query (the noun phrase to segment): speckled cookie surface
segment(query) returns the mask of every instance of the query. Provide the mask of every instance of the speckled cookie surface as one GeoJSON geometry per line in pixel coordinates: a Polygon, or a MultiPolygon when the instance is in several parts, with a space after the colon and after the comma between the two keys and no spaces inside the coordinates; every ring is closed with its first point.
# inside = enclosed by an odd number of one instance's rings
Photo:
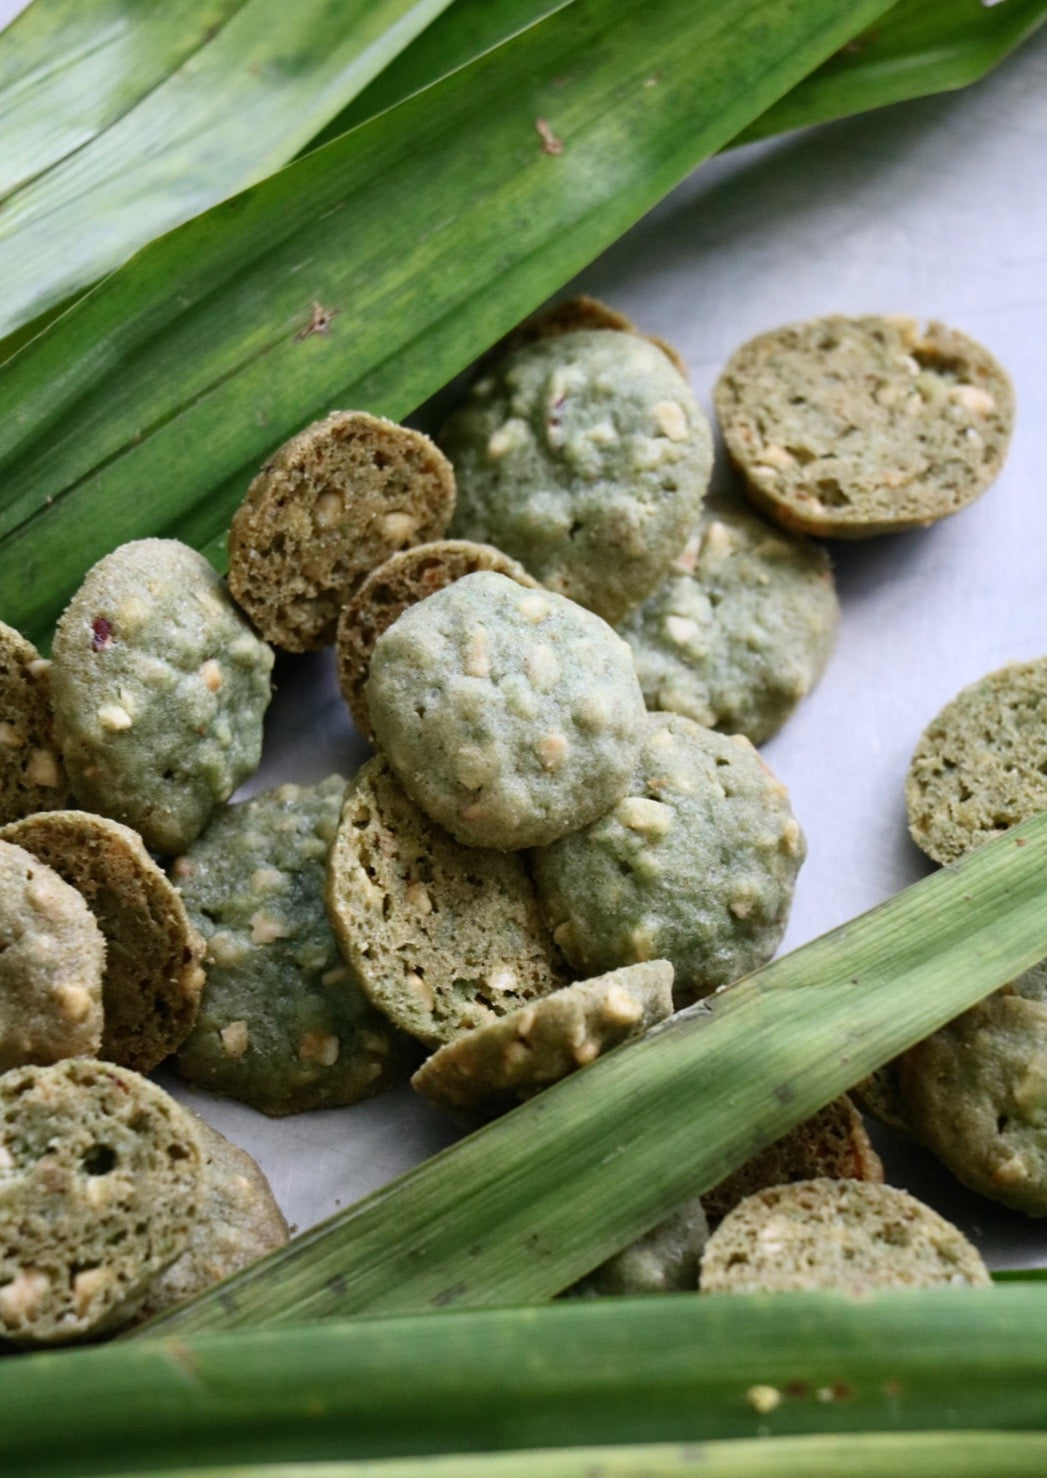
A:
{"type": "Polygon", "coordinates": [[[135,828],[152,851],[170,855],[183,849],[202,829],[213,810],[258,766],[263,716],[269,701],[272,651],[253,634],[206,559],[176,540],[147,539],[120,546],[91,569],[59,621],[54,640],[52,678],[56,722],[72,787],[81,804],[135,828]]]}
{"type": "Polygon", "coordinates": [[[24,1344],[54,1344],[109,1330],[131,1317],[153,1278],[186,1248],[201,1199],[202,1153],[191,1117],[166,1093],[139,1075],[109,1063],[70,1059],[50,1066],[18,1068],[0,1077],[0,1337],[24,1344]]]}
{"type": "Polygon", "coordinates": [[[186,1249],[151,1283],[137,1319],[146,1319],[199,1293],[288,1241],[288,1224],[275,1200],[267,1179],[252,1157],[198,1117],[192,1116],[203,1155],[201,1204],[186,1249]]]}
{"type": "Polygon", "coordinates": [[[967,686],[938,713],[921,735],[910,763],[905,790],[910,835],[919,847],[940,864],[955,861],[968,851],[1047,807],[1047,657],[1024,663],[1012,663],[967,686]]]}
{"type": "Polygon", "coordinates": [[[783,327],[750,340],[733,355],[715,387],[714,402],[729,453],[744,475],[749,495],[761,510],[790,530],[837,537],[858,537],[925,525],[966,506],[989,486],[1002,466],[1014,419],[1013,391],[1005,372],[988,351],[964,334],[936,322],[923,326],[909,317],[830,317],[783,327]]]}
{"type": "Polygon", "coordinates": [[[172,874],[193,922],[205,940],[206,982],[196,1023],[177,1055],[176,1068],[183,1077],[274,1116],[351,1103],[395,1085],[415,1063],[414,1049],[367,1000],[341,956],[325,908],[327,854],[338,823],[346,782],[333,776],[314,786],[285,785],[222,811],[189,850],[173,864],[172,874]]]}
{"type": "Polygon", "coordinates": [[[329,864],[328,908],[341,948],[373,1003],[401,1029],[434,1048],[539,998],[567,983],[567,971],[541,920],[537,900],[523,860],[519,855],[462,847],[413,804],[381,757],[365,763],[349,785],[329,864]]]}
{"type": "Polygon", "coordinates": [[[708,1226],[701,1200],[695,1197],[653,1229],[607,1261],[573,1287],[572,1293],[584,1296],[627,1296],[692,1291],[698,1287],[700,1258],[708,1237],[708,1226]]]}
{"type": "Polygon", "coordinates": [[[485,369],[492,360],[531,342],[584,330],[608,330],[637,335],[662,351],[682,376],[687,379],[687,369],[682,357],[674,347],[659,337],[645,334],[627,315],[588,295],[580,294],[544,307],[526,319],[503,339],[481,363],[485,369]]]}
{"type": "Polygon", "coordinates": [[[953,1225],[903,1190],[871,1182],[820,1178],[767,1188],[739,1203],[710,1237],[701,1260],[701,1292],[764,1292],[833,1289],[860,1294],[880,1288],[923,1287],[942,1285],[990,1285],[991,1279],[978,1252],[953,1225]]]}
{"type": "Polygon", "coordinates": [[[701,1197],[711,1224],[720,1221],[744,1198],[766,1187],[819,1178],[883,1181],[883,1166],[870,1141],[860,1115],[849,1098],[845,1095],[834,1100],[788,1133],[761,1151],[701,1197]]]}
{"type": "Polygon", "coordinates": [[[584,330],[539,338],[511,352],[477,381],[464,405],[444,427],[440,439],[455,467],[459,496],[451,534],[492,543],[521,561],[542,583],[616,622],[655,588],[693,529],[712,469],[712,444],[708,425],[683,377],[660,348],[628,332],[584,330]]]}
{"type": "Polygon", "coordinates": [[[68,786],[54,731],[51,697],[50,663],[40,657],[36,649],[15,630],[0,621],[0,824],[36,811],[64,806],[68,800],[68,786]]]}
{"type": "Polygon", "coordinates": [[[639,747],[645,708],[627,645],[598,616],[551,592],[527,589],[497,572],[469,574],[404,612],[375,644],[366,691],[377,742],[415,803],[465,845],[509,850],[543,844],[596,818],[625,793],[639,747]]]}
{"type": "Polygon", "coordinates": [[[917,1137],[940,1158],[959,1179],[974,1190],[1034,1217],[1047,1216],[1047,963],[1041,962],[1002,990],[998,991],[905,1053],[897,1064],[903,1101],[917,1137]]]}
{"type": "Polygon", "coordinates": [[[442,452],[423,433],[359,411],[336,411],[308,427],[276,451],[251,485],[231,524],[229,540],[229,588],[266,639],[289,651],[313,650],[333,641],[340,609],[364,577],[396,550],[441,536],[450,518],[455,500],[454,472],[442,452]]]}
{"type": "Polygon", "coordinates": [[[28,852],[8,842],[0,841],[0,1072],[29,1063],[47,1064],[65,1057],[94,1055],[100,1046],[102,1031],[102,977],[105,959],[105,941],[82,896],[53,871],[28,852]]]}
{"type": "Polygon", "coordinates": [[[643,747],[626,796],[592,825],[532,854],[534,875],[552,935],[577,970],[592,974],[650,958],[667,958],[675,967],[674,997],[680,1006],[752,970],[772,956],[784,930],[805,842],[784,790],[745,738],[721,736],[677,714],[648,714],[643,747]]]}
{"type": "Polygon", "coordinates": [[[697,531],[660,587],[618,628],[631,647],[647,707],[678,712],[706,726],[728,733],[742,733],[758,745],[773,735],[820,677],[832,650],[839,612],[828,553],[812,541],[777,530],[759,517],[731,506],[718,506],[704,514],[697,531]]]}
{"type": "Polygon", "coordinates": [[[665,961],[653,960],[570,985],[486,1025],[480,1026],[439,1049],[412,1077],[412,1085],[419,1094],[470,1126],[500,1115],[621,1043],[641,1035],[672,1012],[672,966],[665,961]]]}
{"type": "Polygon", "coordinates": [[[54,811],[28,817],[5,828],[1,835],[40,859],[83,895],[106,940],[106,962],[102,988],[104,1022],[100,1056],[148,1073],[180,1044],[194,1022],[204,977],[200,964],[203,942],[192,927],[180,897],[133,831],[110,819],[79,811],[54,811]]]}
{"type": "Polygon", "coordinates": [[[518,562],[491,546],[464,540],[441,540],[418,545],[393,555],[370,573],[342,610],[337,629],[337,653],[339,684],[359,731],[367,738],[374,737],[365,689],[374,644],[386,629],[410,606],[468,574],[486,571],[500,573],[531,589],[539,585],[518,562]]]}

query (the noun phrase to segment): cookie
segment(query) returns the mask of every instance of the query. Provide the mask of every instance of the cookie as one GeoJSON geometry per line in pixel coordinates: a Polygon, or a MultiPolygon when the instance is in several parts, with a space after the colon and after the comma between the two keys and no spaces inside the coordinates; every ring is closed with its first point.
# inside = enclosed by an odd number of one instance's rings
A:
{"type": "Polygon", "coordinates": [[[486,570],[502,574],[529,588],[539,588],[537,583],[518,563],[490,545],[476,544],[467,540],[444,540],[418,545],[393,555],[369,574],[342,610],[337,629],[337,659],[339,684],[360,733],[371,740],[373,733],[365,691],[372,653],[377,640],[407,608],[466,575],[486,570]]]}
{"type": "Polygon", "coordinates": [[[818,1178],[765,1189],[743,1200],[710,1236],[701,1260],[700,1288],[703,1293],[803,1291],[833,1289],[860,1295],[877,1289],[967,1284],[986,1287],[992,1281],[978,1252],[953,1225],[904,1191],[874,1182],[818,1178]]]}
{"type": "Polygon", "coordinates": [[[698,1287],[700,1258],[708,1237],[708,1225],[700,1197],[693,1198],[652,1230],[601,1265],[569,1290],[572,1294],[584,1296],[627,1296],[692,1291],[698,1287]]]}
{"type": "Polygon", "coordinates": [[[677,712],[707,727],[731,734],[740,732],[757,745],[774,735],[821,676],[833,647],[839,613],[829,557],[824,548],[800,536],[782,533],[757,516],[723,504],[705,513],[694,536],[656,591],[618,627],[630,646],[647,707],[677,712]]]}
{"type": "Polygon", "coordinates": [[[415,1074],[410,1082],[418,1093],[469,1128],[502,1114],[623,1042],[635,1039],[672,1013],[672,967],[666,961],[654,960],[570,985],[465,1034],[440,1048],[415,1074]]]}
{"type": "Polygon", "coordinates": [[[327,854],[338,823],[346,782],[338,775],[312,786],[285,785],[220,812],[200,838],[173,864],[172,875],[193,923],[205,940],[206,981],[196,1023],[178,1052],[174,1065],[185,1079],[275,1116],[352,1103],[395,1085],[416,1063],[416,1051],[369,1002],[340,954],[325,908],[327,854]]]}
{"type": "Polygon", "coordinates": [[[744,1198],[764,1188],[801,1180],[828,1178],[883,1182],[883,1166],[870,1141],[860,1115],[846,1094],[834,1100],[788,1133],[759,1152],[702,1196],[702,1202],[711,1225],[718,1223],[744,1198]]]}
{"type": "Polygon", "coordinates": [[[462,847],[415,806],[381,757],[367,762],[350,783],[329,862],[328,908],[342,951],[374,1005],[401,1029],[433,1048],[531,1003],[568,982],[564,964],[542,924],[534,889],[521,856],[462,847]]]}
{"type": "Polygon", "coordinates": [[[95,1055],[102,1039],[102,978],[105,961],[105,941],[81,894],[25,849],[0,840],[0,1072],[26,1064],[47,1064],[66,1057],[95,1055]]]}
{"type": "Polygon", "coordinates": [[[287,651],[315,650],[333,641],[340,610],[366,575],[395,551],[442,535],[456,500],[453,470],[441,451],[422,433],[360,411],[336,411],[302,431],[275,452],[252,483],[232,521],[229,537],[229,585],[232,593],[266,639],[287,651]]]}
{"type": "Polygon", "coordinates": [[[787,530],[843,538],[857,538],[926,525],[967,506],[990,485],[1003,464],[1013,424],[1014,396],[1007,374],[988,351],[961,332],[933,322],[924,326],[909,317],[828,317],[779,328],[748,341],[732,357],[716,385],[713,399],[729,454],[745,478],[747,493],[760,510],[787,530]]]}
{"type": "Polygon", "coordinates": [[[805,854],[804,837],[790,809],[785,788],[773,777],[747,739],[718,735],[677,714],[648,714],[643,747],[626,796],[596,822],[532,853],[533,872],[547,923],[571,965],[581,973],[595,974],[650,958],[667,958],[675,968],[674,999],[679,1007],[758,967],[774,954],[785,927],[797,873],[805,854]]]}
{"type": "Polygon", "coordinates": [[[19,1068],[0,1076],[0,1337],[25,1345],[55,1344],[113,1330],[132,1316],[155,1276],[185,1250],[200,1205],[203,1157],[193,1121],[174,1099],[139,1074],[109,1063],[70,1059],[48,1066],[19,1068]]]}
{"type": "Polygon", "coordinates": [[[583,604],[615,624],[656,588],[695,525],[712,468],[712,435],[687,383],[660,348],[629,332],[581,330],[539,338],[510,352],[475,383],[463,407],[448,421],[439,438],[455,467],[459,498],[450,530],[453,536],[492,543],[517,559],[544,585],[583,604]]]}
{"type": "Polygon", "coordinates": [[[375,643],[366,692],[377,743],[415,803],[465,845],[509,850],[544,844],[596,818],[625,794],[638,751],[645,709],[627,645],[597,616],[559,595],[527,589],[499,573],[483,572],[468,575],[406,610],[375,643]]]}
{"type": "Polygon", "coordinates": [[[901,1136],[913,1138],[913,1131],[903,1099],[899,1080],[898,1059],[892,1059],[850,1088],[849,1094],[862,1113],[871,1116],[901,1136]]]}
{"type": "Polygon", "coordinates": [[[203,1155],[201,1202],[186,1249],[151,1283],[135,1322],[149,1318],[207,1289],[288,1241],[289,1229],[264,1174],[252,1157],[194,1114],[193,1120],[203,1155]]]}
{"type": "Polygon", "coordinates": [[[211,814],[257,766],[261,751],[262,719],[270,698],[271,649],[257,638],[229,598],[217,574],[202,556],[176,540],[146,539],[121,546],[93,566],[60,619],[54,640],[52,678],[56,723],[72,786],[80,803],[136,829],[151,850],[165,855],[180,852],[200,832],[211,814]]]}
{"type": "Polygon", "coordinates": [[[542,339],[583,330],[609,330],[637,335],[663,352],[683,378],[687,378],[687,367],[678,351],[670,344],[658,337],[644,334],[627,315],[588,295],[581,294],[545,307],[529,317],[507,335],[481,363],[481,369],[486,369],[492,356],[501,356],[523,345],[542,339]]]}
{"type": "Polygon", "coordinates": [[[1041,962],[1009,985],[967,1011],[904,1054],[897,1063],[902,1097],[916,1137],[944,1162],[963,1183],[978,1192],[1033,1217],[1047,1216],[1047,962],[1041,962]]]}
{"type": "Polygon", "coordinates": [[[1047,807],[1047,657],[1023,663],[1011,663],[966,687],[941,710],[922,733],[909,766],[905,789],[909,831],[916,845],[937,862],[948,863],[1047,807]]]}
{"type": "Polygon", "coordinates": [[[54,731],[49,664],[16,630],[0,622],[0,824],[39,810],[62,807],[68,803],[68,786],[54,731]]]}
{"type": "Polygon", "coordinates": [[[180,897],[133,831],[110,819],[79,811],[44,812],[11,824],[0,835],[40,859],[83,895],[106,940],[106,962],[102,988],[104,1019],[100,1056],[145,1073],[177,1049],[194,1022],[204,977],[200,964],[203,943],[190,923],[180,897]]]}

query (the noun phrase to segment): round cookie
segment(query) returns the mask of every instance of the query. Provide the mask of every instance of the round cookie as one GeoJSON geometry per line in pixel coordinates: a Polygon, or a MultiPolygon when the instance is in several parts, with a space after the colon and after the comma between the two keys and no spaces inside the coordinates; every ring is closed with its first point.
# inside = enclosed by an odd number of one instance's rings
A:
{"type": "Polygon", "coordinates": [[[336,411],[302,431],[274,453],[250,486],[233,519],[229,536],[229,586],[233,595],[268,641],[288,651],[315,650],[333,641],[340,609],[363,578],[396,550],[441,536],[450,518],[455,500],[454,472],[442,452],[420,432],[359,411],[336,411]]]}
{"type": "Polygon", "coordinates": [[[174,1066],[185,1079],[275,1116],[352,1103],[389,1088],[406,1076],[417,1061],[416,1049],[369,1003],[340,954],[325,908],[327,854],[338,823],[346,783],[340,776],[333,776],[314,786],[285,785],[223,810],[171,870],[192,922],[205,940],[206,981],[195,1025],[178,1052],[174,1066]]]}
{"type": "Polygon", "coordinates": [[[253,1158],[196,1115],[192,1117],[203,1155],[201,1206],[185,1249],[151,1284],[134,1322],[140,1322],[198,1294],[287,1242],[290,1232],[265,1176],[253,1158]]]}
{"type": "Polygon", "coordinates": [[[708,1237],[708,1224],[700,1198],[693,1198],[649,1232],[598,1267],[568,1291],[575,1296],[627,1296],[692,1291],[698,1287],[700,1258],[708,1237]]]}
{"type": "Polygon", "coordinates": [[[567,986],[454,1039],[426,1060],[410,1081],[418,1093],[470,1127],[498,1116],[620,1044],[636,1038],[672,1013],[672,966],[663,960],[652,960],[567,986]]]}
{"type": "Polygon", "coordinates": [[[542,924],[534,889],[521,856],[462,847],[414,805],[380,756],[367,762],[349,784],[338,831],[329,859],[328,908],[341,949],[373,1003],[401,1029],[433,1048],[525,1005],[567,983],[564,965],[542,924]]]}
{"type": "Polygon", "coordinates": [[[541,337],[510,352],[475,383],[464,406],[448,422],[439,436],[455,467],[459,493],[451,534],[494,544],[522,562],[544,585],[585,605],[614,624],[654,589],[694,528],[713,464],[711,433],[686,381],[661,349],[628,331],[583,330],[541,337]]]}
{"type": "Polygon", "coordinates": [[[261,751],[262,719],[270,697],[271,649],[257,638],[229,598],[216,572],[200,554],[175,540],[146,539],[121,546],[93,566],[57,624],[52,675],[56,722],[73,788],[80,803],[135,828],[151,850],[167,855],[183,850],[200,831],[211,814],[257,766],[261,751]]]}
{"type": "Polygon", "coordinates": [[[102,977],[105,960],[105,940],[83,897],[50,868],[19,846],[0,840],[0,1072],[29,1063],[47,1064],[66,1057],[95,1055],[102,1039],[102,977]]]}
{"type": "Polygon", "coordinates": [[[1033,1217],[1047,1216],[1047,962],[1041,962],[1002,990],[996,992],[905,1053],[897,1063],[903,1101],[915,1134],[967,1187],[1033,1217]]]}
{"type": "Polygon", "coordinates": [[[660,587],[618,627],[631,649],[647,707],[677,712],[705,726],[729,733],[742,733],[757,745],[772,737],[820,677],[831,653],[840,614],[827,551],[807,539],[782,533],[751,513],[722,505],[705,513],[695,534],[660,587]]]}
{"type": "Polygon", "coordinates": [[[1047,657],[1028,662],[1008,664],[966,687],[938,713],[921,735],[910,763],[905,789],[909,831],[915,843],[935,861],[946,864],[1047,807],[1047,657]]]}
{"type": "Polygon", "coordinates": [[[711,1224],[719,1223],[741,1200],[766,1187],[813,1179],[841,1179],[883,1182],[883,1166],[870,1141],[860,1115],[848,1097],[843,1095],[828,1104],[788,1133],[759,1152],[702,1196],[702,1202],[711,1224]]]}
{"type": "Polygon", "coordinates": [[[710,1236],[701,1260],[700,1289],[702,1293],[803,1291],[833,1289],[860,1295],[877,1289],[964,1284],[987,1287],[992,1281],[978,1252],[953,1225],[903,1190],[873,1182],[818,1178],[764,1189],[742,1201],[710,1236]]]}
{"type": "Polygon", "coordinates": [[[341,690],[360,733],[370,739],[373,735],[365,688],[375,642],[407,608],[466,575],[486,570],[502,574],[529,588],[539,588],[538,583],[517,562],[490,545],[477,544],[467,540],[443,540],[418,545],[396,553],[369,574],[342,610],[336,636],[338,673],[341,690]]]}
{"type": "Polygon", "coordinates": [[[987,350],[962,333],[935,322],[922,326],[912,318],[832,316],[780,328],[752,339],[735,352],[714,388],[714,402],[729,454],[744,476],[748,495],[765,514],[786,529],[841,538],[859,538],[928,524],[969,504],[989,486],[1002,466],[1013,424],[1014,396],[1007,374],[987,350]]]}
{"type": "Polygon", "coordinates": [[[679,1007],[749,972],[771,957],[784,931],[796,876],[805,854],[804,837],[790,809],[785,788],[773,777],[747,739],[718,735],[677,714],[648,714],[644,744],[626,796],[598,821],[532,854],[533,872],[547,922],[569,962],[581,973],[598,973],[649,958],[668,958],[675,968],[674,998],[679,1007]]]}
{"type": "Polygon", "coordinates": [[[201,1149],[191,1117],[168,1094],[132,1071],[108,1063],[69,1059],[49,1066],[19,1068],[0,1076],[0,1337],[24,1344],[55,1344],[111,1330],[132,1317],[154,1277],[185,1249],[199,1207],[203,1164],[201,1149]]]}
{"type": "Polygon", "coordinates": [[[204,944],[190,923],[180,897],[133,831],[110,819],[79,811],[55,811],[30,816],[3,829],[0,836],[32,853],[82,894],[98,923],[106,943],[106,964],[102,987],[104,1022],[100,1056],[145,1073],[153,1068],[179,1046],[195,1020],[204,975],[199,962],[204,944]]]}
{"type": "Polygon", "coordinates": [[[594,819],[624,795],[638,750],[645,710],[628,647],[599,617],[555,593],[527,589],[498,573],[471,573],[406,610],[375,644],[366,691],[377,742],[415,803],[465,845],[509,850],[544,844],[594,819]]]}
{"type": "Polygon", "coordinates": [[[50,663],[40,657],[38,651],[15,630],[0,621],[0,824],[39,810],[61,807],[68,803],[68,785],[54,732],[50,680],[50,663]]]}

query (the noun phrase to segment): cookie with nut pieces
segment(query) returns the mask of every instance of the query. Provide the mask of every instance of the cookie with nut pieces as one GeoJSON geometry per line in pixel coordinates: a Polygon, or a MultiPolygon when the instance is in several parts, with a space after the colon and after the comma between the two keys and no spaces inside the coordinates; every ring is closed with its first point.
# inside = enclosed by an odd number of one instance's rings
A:
{"type": "Polygon", "coordinates": [[[410,1081],[417,1092],[469,1128],[497,1116],[591,1062],[615,1046],[638,1037],[672,1013],[672,967],[667,961],[652,960],[564,987],[498,1019],[478,1027],[442,1047],[422,1065],[410,1081]]]}
{"type": "Polygon", "coordinates": [[[646,710],[627,644],[596,614],[553,592],[528,589],[498,573],[469,574],[405,611],[376,642],[365,689],[377,743],[415,803],[465,845],[510,850],[547,843],[603,813],[625,793],[638,750],[646,710]]]}
{"type": "Polygon", "coordinates": [[[374,738],[365,688],[375,642],[406,609],[466,575],[486,570],[500,573],[531,589],[540,586],[517,562],[494,547],[465,540],[440,540],[414,546],[393,555],[370,573],[342,611],[337,630],[337,657],[339,684],[358,729],[365,737],[374,738]]]}
{"type": "Polygon", "coordinates": [[[9,842],[0,841],[0,1072],[29,1063],[49,1063],[65,1057],[96,1055],[102,1039],[102,980],[105,961],[105,940],[82,895],[31,853],[9,842]]]}
{"type": "Polygon", "coordinates": [[[42,658],[34,646],[13,628],[0,622],[0,824],[39,810],[64,807],[68,802],[68,785],[55,734],[51,699],[50,662],[42,658]]]}
{"type": "Polygon", "coordinates": [[[464,847],[424,814],[407,795],[382,756],[368,761],[350,782],[329,862],[328,909],[343,953],[373,1004],[401,1029],[434,1048],[554,991],[570,979],[565,965],[543,925],[534,888],[521,855],[464,847]]]}
{"type": "Polygon", "coordinates": [[[178,1047],[195,1021],[204,975],[200,962],[204,943],[191,925],[180,896],[132,830],[111,819],[82,811],[53,811],[27,817],[4,828],[0,836],[32,853],[83,895],[107,942],[102,992],[104,1023],[100,1056],[147,1073],[178,1047]]]}
{"type": "Polygon", "coordinates": [[[184,1251],[201,1201],[203,1157],[193,1118],[173,1098],[140,1074],[111,1063],[74,1058],[51,1065],[19,1068],[0,1076],[0,1337],[26,1346],[56,1344],[111,1331],[132,1318],[156,1275],[184,1251]]]}
{"type": "Polygon", "coordinates": [[[762,512],[788,530],[840,538],[857,538],[926,525],[961,509],[985,491],[1002,467],[1014,421],[1014,392],[1005,370],[987,349],[963,333],[939,323],[898,316],[847,317],[836,315],[781,327],[750,340],[733,354],[714,388],[715,407],[730,457],[744,476],[747,494],[762,512]]]}
{"type": "Polygon", "coordinates": [[[231,592],[267,640],[287,651],[315,650],[334,640],[340,610],[368,573],[398,550],[442,536],[456,503],[454,473],[444,454],[422,433],[361,411],[335,411],[304,429],[276,451],[252,483],[232,521],[229,537],[229,583],[231,592]]]}
{"type": "Polygon", "coordinates": [[[345,781],[337,774],[311,786],[287,784],[224,809],[172,868],[172,875],[192,921],[204,939],[207,978],[196,1023],[177,1053],[174,1066],[185,1079],[275,1116],[349,1104],[390,1088],[407,1076],[417,1062],[417,1049],[369,1001],[339,950],[325,907],[327,856],[341,813],[345,781]]]}

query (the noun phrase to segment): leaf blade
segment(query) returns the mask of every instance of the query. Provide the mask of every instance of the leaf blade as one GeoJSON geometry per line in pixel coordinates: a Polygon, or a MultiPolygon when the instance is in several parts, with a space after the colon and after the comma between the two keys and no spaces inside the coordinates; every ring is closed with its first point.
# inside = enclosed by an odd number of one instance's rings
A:
{"type": "Polygon", "coordinates": [[[153,244],[0,368],[0,391],[9,412],[0,425],[0,585],[9,604],[4,618],[46,644],[50,624],[87,567],[119,540],[184,529],[204,545],[223,531],[245,485],[273,446],[332,404],[349,404],[400,419],[617,236],[677,181],[859,24],[883,9],[882,0],[757,0],[696,9],[686,0],[668,0],[653,13],[635,0],[574,0],[567,6],[448,79],[153,244]],[[543,152],[535,119],[548,117],[569,142],[557,158],[543,152]],[[307,334],[315,303],[334,314],[326,334],[307,334]],[[162,511],[140,499],[154,488],[163,490],[162,511]]]}
{"type": "MultiPolygon", "coordinates": [[[[5,335],[126,260],[133,250],[285,163],[342,104],[373,78],[450,0],[369,0],[346,14],[329,0],[240,0],[208,3],[214,22],[201,29],[194,8],[185,24],[198,43],[171,50],[167,71],[152,61],[153,85],[132,100],[123,95],[124,71],[117,66],[108,91],[115,99],[80,146],[71,148],[7,195],[0,218],[0,276],[6,284],[0,309],[0,335],[5,335]]],[[[29,118],[78,106],[85,80],[76,75],[73,101],[66,99],[65,73],[42,81],[29,118]]],[[[128,66],[136,67],[146,42],[132,25],[128,66]]]]}

